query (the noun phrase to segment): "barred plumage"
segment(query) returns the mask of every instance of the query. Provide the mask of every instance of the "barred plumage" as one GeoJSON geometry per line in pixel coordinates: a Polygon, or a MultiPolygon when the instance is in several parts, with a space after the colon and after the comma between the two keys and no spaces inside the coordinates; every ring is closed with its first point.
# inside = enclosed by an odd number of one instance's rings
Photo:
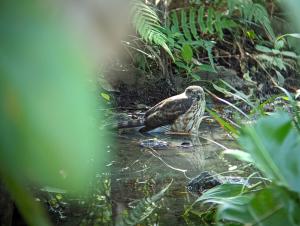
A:
{"type": "Polygon", "coordinates": [[[205,95],[203,89],[199,86],[188,86],[184,92],[180,94],[166,99],[160,102],[146,112],[143,118],[129,121],[125,123],[120,123],[118,127],[121,128],[125,128],[143,126],[140,130],[142,132],[146,132],[162,126],[171,125],[171,132],[188,133],[197,133],[204,113],[205,107],[205,95]]]}

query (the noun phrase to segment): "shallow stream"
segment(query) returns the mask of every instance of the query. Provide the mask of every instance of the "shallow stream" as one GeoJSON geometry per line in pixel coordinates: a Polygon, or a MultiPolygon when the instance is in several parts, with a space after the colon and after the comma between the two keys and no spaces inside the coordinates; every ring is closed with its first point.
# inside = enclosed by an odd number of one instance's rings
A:
{"type": "Polygon", "coordinates": [[[134,131],[123,133],[115,137],[116,143],[112,146],[113,158],[113,162],[111,170],[112,175],[111,182],[111,195],[113,202],[113,214],[114,218],[118,218],[122,211],[136,201],[150,195],[157,193],[173,180],[172,184],[157,211],[148,221],[148,225],[188,225],[182,216],[185,208],[189,206],[196,198],[194,195],[188,193],[186,187],[189,180],[204,171],[212,171],[218,173],[228,172],[226,175],[238,175],[234,172],[230,173],[229,171],[235,171],[241,167],[241,163],[222,155],[222,145],[228,148],[232,148],[237,147],[235,143],[222,128],[215,124],[209,124],[207,121],[201,124],[200,132],[199,136],[187,136],[156,134],[145,135],[134,131]],[[145,148],[140,145],[140,142],[150,138],[155,138],[166,141],[170,144],[168,147],[160,149],[145,148]],[[188,146],[181,144],[188,144],[188,146]]]}
{"type": "Polygon", "coordinates": [[[105,149],[110,155],[111,160],[107,162],[105,173],[95,175],[96,181],[90,185],[91,193],[88,197],[80,197],[75,199],[60,191],[54,189],[39,190],[37,198],[48,206],[48,210],[55,225],[71,226],[76,225],[117,225],[123,215],[133,210],[140,200],[158,193],[172,181],[171,185],[151,215],[139,225],[203,225],[208,222],[195,214],[191,214],[187,217],[182,217],[185,211],[197,197],[187,191],[186,186],[189,181],[205,170],[224,175],[238,176],[245,175],[242,170],[244,166],[239,162],[222,154],[223,148],[236,148],[235,141],[218,125],[208,120],[204,120],[200,127],[200,136],[167,135],[162,133],[142,134],[134,130],[112,133],[114,137],[113,142],[105,149]],[[168,142],[169,146],[159,149],[142,147],[141,142],[149,139],[155,139],[168,142]]]}

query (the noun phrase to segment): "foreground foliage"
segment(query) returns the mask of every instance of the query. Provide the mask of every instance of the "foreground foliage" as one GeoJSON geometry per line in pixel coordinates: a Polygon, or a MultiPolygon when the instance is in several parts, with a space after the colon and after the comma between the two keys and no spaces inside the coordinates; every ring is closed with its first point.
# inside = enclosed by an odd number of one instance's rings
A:
{"type": "Polygon", "coordinates": [[[33,1],[20,2],[16,1],[1,1],[0,25],[2,33],[0,40],[1,51],[0,64],[0,153],[0,183],[4,183],[20,212],[29,225],[50,225],[47,215],[28,189],[28,185],[41,186],[47,185],[66,189],[73,193],[86,192],[87,185],[91,180],[95,172],[91,159],[93,158],[95,165],[101,165],[98,156],[102,145],[99,139],[97,128],[91,124],[91,117],[97,123],[99,118],[95,113],[96,104],[96,96],[90,92],[91,88],[87,78],[90,77],[91,71],[90,65],[86,60],[81,44],[71,38],[70,34],[65,31],[54,5],[49,4],[47,10],[44,4],[33,1]]]}
{"type": "MultiPolygon", "coordinates": [[[[138,58],[137,67],[145,69],[145,65],[152,65],[151,61],[158,61],[163,71],[168,69],[174,71],[176,76],[185,77],[189,80],[198,81],[203,81],[202,72],[219,72],[217,66],[234,67],[234,70],[242,73],[242,77],[247,81],[256,76],[257,72],[267,77],[271,76],[279,85],[283,85],[285,81],[286,73],[294,71],[298,64],[297,62],[298,56],[297,52],[291,49],[291,40],[286,36],[281,36],[276,39],[276,35],[271,25],[270,14],[267,7],[271,5],[274,8],[279,8],[278,3],[274,1],[269,4],[259,1],[245,0],[215,1],[191,1],[183,6],[172,9],[165,9],[165,13],[161,12],[156,8],[139,0],[133,0],[133,6],[132,21],[138,33],[151,46],[139,46],[140,51],[135,54],[145,54],[147,58],[138,58]],[[156,45],[162,47],[168,54],[172,63],[164,66],[162,61],[163,54],[156,48],[152,48],[156,45]],[[251,65],[256,68],[250,69],[251,65]]],[[[279,18],[283,21],[287,18],[279,18]]]]}
{"type": "MultiPolygon", "coordinates": [[[[223,225],[222,221],[234,222],[242,224],[253,225],[257,224],[262,225],[283,225],[287,223],[290,225],[300,225],[300,219],[298,214],[300,210],[299,196],[300,161],[299,155],[300,145],[300,135],[293,125],[291,118],[287,113],[276,113],[274,115],[261,119],[253,126],[248,126],[242,129],[239,140],[240,146],[248,152],[253,159],[251,161],[271,182],[269,185],[250,190],[242,186],[225,184],[210,190],[203,194],[196,202],[214,203],[219,205],[216,217],[217,222],[223,225]]],[[[234,155],[242,159],[243,153],[237,152],[234,155]]]]}

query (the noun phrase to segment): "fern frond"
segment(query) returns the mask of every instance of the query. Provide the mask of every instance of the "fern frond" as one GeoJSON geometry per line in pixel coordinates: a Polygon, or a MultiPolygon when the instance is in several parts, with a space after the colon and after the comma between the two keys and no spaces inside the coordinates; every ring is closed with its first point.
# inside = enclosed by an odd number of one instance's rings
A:
{"type": "Polygon", "coordinates": [[[197,33],[197,30],[195,20],[196,16],[194,15],[196,15],[196,11],[195,8],[191,7],[193,8],[190,8],[189,17],[189,21],[191,32],[193,36],[196,40],[200,38],[199,37],[197,33]]]}
{"type": "Polygon", "coordinates": [[[200,27],[200,30],[204,33],[205,33],[207,28],[206,27],[204,20],[205,13],[205,9],[204,7],[200,7],[198,10],[198,23],[200,27]]]}
{"type": "Polygon", "coordinates": [[[212,50],[215,44],[215,43],[211,41],[207,41],[202,39],[198,39],[200,40],[190,42],[186,42],[186,44],[188,44],[196,48],[199,47],[201,47],[207,51],[208,56],[210,63],[210,65],[213,71],[215,72],[216,70],[214,61],[213,56],[212,50]]]}
{"type": "Polygon", "coordinates": [[[189,27],[187,21],[187,12],[186,14],[185,10],[181,10],[181,26],[186,39],[190,41],[192,40],[192,38],[191,34],[189,30],[189,27]]]}
{"type": "Polygon", "coordinates": [[[256,56],[257,61],[258,60],[267,68],[273,69],[274,66],[280,70],[284,70],[285,71],[287,70],[284,62],[282,58],[276,56],[272,56],[264,54],[260,54],[256,56]]]}
{"type": "Polygon", "coordinates": [[[132,9],[131,7],[132,22],[137,31],[142,38],[147,42],[156,44],[162,47],[171,57],[174,61],[174,58],[170,49],[168,45],[168,40],[164,27],[161,25],[160,20],[155,11],[148,5],[139,0],[133,0],[131,1],[132,9]]]}
{"type": "Polygon", "coordinates": [[[215,16],[215,12],[213,8],[210,7],[208,10],[207,23],[207,27],[208,31],[210,34],[214,34],[214,30],[213,25],[214,25],[213,20],[215,16]]]}
{"type": "Polygon", "coordinates": [[[123,216],[122,222],[120,222],[116,225],[136,225],[151,215],[153,211],[157,208],[157,204],[164,196],[166,192],[172,184],[173,180],[168,184],[168,185],[159,192],[151,197],[147,197],[140,200],[138,202],[134,209],[128,211],[128,214],[123,216]]]}
{"type": "Polygon", "coordinates": [[[197,10],[193,7],[180,9],[179,11],[172,11],[169,16],[167,31],[173,32],[177,34],[175,38],[180,45],[178,46],[175,45],[175,48],[181,50],[184,45],[189,45],[192,47],[196,48],[200,47],[206,50],[210,63],[211,68],[215,71],[215,68],[212,50],[214,43],[206,40],[202,39],[200,33],[207,33],[212,34],[216,31],[217,34],[222,40],[223,36],[223,29],[230,29],[236,25],[232,19],[224,17],[222,13],[216,11],[212,8],[208,8],[206,17],[205,8],[201,6],[197,10]]]}
{"type": "Polygon", "coordinates": [[[252,0],[228,0],[227,3],[228,8],[231,15],[235,10],[236,10],[240,12],[243,19],[250,22],[254,22],[261,25],[266,31],[269,36],[273,39],[275,38],[275,35],[273,30],[271,26],[271,22],[270,22],[268,13],[264,6],[261,6],[263,5],[257,3],[253,3],[252,0]]]}
{"type": "Polygon", "coordinates": [[[209,41],[205,41],[203,46],[206,50],[208,54],[208,57],[211,65],[214,71],[215,69],[216,71],[213,58],[212,49],[214,47],[214,43],[209,41]]]}
{"type": "Polygon", "coordinates": [[[202,6],[196,10],[193,6],[187,9],[183,8],[178,11],[172,11],[170,14],[169,26],[171,31],[181,32],[180,29],[182,30],[186,41],[191,41],[192,39],[196,40],[200,39],[198,33],[214,35],[217,34],[222,40],[224,35],[223,30],[225,29],[229,30],[234,27],[236,27],[236,23],[230,18],[228,18],[221,12],[217,11],[210,7],[207,10],[202,6]],[[180,20],[178,18],[180,14],[180,20]]]}

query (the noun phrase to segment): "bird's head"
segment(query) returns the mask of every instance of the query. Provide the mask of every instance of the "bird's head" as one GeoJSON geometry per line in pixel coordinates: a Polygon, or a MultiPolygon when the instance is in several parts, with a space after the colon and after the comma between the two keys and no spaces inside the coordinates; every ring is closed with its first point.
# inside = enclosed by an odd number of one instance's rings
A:
{"type": "Polygon", "coordinates": [[[185,89],[185,93],[187,97],[191,97],[192,99],[196,99],[198,101],[203,100],[205,99],[205,95],[203,89],[199,86],[190,86],[185,89]]]}

